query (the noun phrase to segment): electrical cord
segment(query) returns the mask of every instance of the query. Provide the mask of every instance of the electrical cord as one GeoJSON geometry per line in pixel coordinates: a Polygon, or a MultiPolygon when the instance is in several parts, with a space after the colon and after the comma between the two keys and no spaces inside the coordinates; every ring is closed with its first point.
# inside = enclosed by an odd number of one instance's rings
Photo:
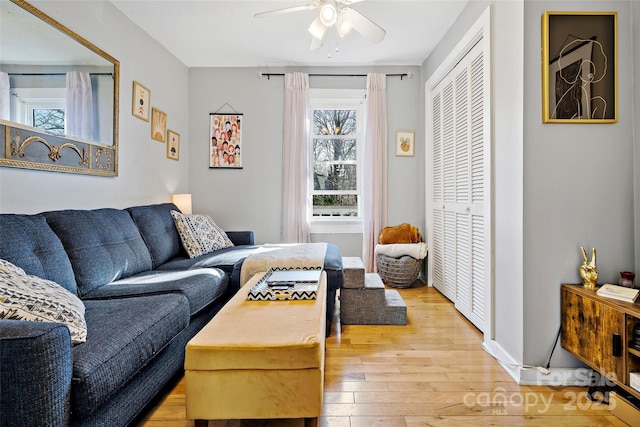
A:
{"type": "Polygon", "coordinates": [[[562,327],[560,325],[560,327],[556,336],[553,347],[552,348],[546,365],[546,369],[549,370],[553,354],[556,347],[561,334],[562,327]]]}
{"type": "Polygon", "coordinates": [[[482,347],[499,363],[505,366],[514,367],[519,367],[525,369],[535,369],[544,374],[547,375],[550,373],[550,368],[551,360],[559,339],[561,332],[561,327],[560,327],[556,336],[555,340],[545,367],[541,366],[525,365],[522,364],[506,363],[501,360],[494,354],[482,343],[482,347]]]}

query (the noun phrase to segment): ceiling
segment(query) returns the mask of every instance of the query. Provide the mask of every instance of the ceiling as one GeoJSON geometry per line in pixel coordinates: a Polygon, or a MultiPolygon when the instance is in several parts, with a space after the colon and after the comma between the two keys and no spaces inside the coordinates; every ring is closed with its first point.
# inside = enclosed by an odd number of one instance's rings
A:
{"type": "Polygon", "coordinates": [[[369,0],[356,2],[351,6],[387,31],[384,41],[375,44],[353,31],[341,39],[333,27],[329,30],[323,47],[315,51],[309,51],[311,36],[307,29],[319,12],[315,10],[276,15],[258,19],[254,17],[255,13],[308,4],[313,0],[109,0],[123,13],[188,67],[257,67],[280,66],[362,66],[385,65],[421,65],[466,5],[469,0],[369,0]]]}
{"type": "Polygon", "coordinates": [[[65,33],[58,30],[21,7],[6,0],[0,0],[0,64],[21,65],[46,65],[50,66],[61,65],[91,65],[112,67],[111,63],[91,50],[80,44],[65,33]]]}

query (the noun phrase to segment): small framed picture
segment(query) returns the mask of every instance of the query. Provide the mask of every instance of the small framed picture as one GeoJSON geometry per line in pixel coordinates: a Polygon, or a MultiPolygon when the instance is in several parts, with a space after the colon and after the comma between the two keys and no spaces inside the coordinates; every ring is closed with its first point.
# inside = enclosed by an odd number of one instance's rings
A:
{"type": "Polygon", "coordinates": [[[150,97],[150,91],[146,87],[135,81],[133,83],[133,92],[132,111],[132,115],[141,119],[145,121],[149,121],[150,97]]]}
{"type": "Polygon", "coordinates": [[[396,131],[396,156],[414,156],[414,131],[396,131]]]}
{"type": "Polygon", "coordinates": [[[164,112],[156,108],[152,108],[151,115],[151,138],[160,142],[166,142],[167,126],[167,114],[164,112]]]}
{"type": "Polygon", "coordinates": [[[179,160],[180,140],[180,136],[178,133],[171,130],[167,130],[167,148],[166,152],[167,158],[174,160],[179,160]]]}

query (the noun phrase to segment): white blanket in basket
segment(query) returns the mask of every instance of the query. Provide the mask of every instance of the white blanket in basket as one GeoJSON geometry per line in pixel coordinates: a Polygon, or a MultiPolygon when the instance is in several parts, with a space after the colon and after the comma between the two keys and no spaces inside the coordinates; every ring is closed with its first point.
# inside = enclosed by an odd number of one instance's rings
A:
{"type": "Polygon", "coordinates": [[[409,256],[415,259],[423,259],[426,257],[428,248],[426,242],[420,242],[418,243],[396,244],[376,244],[374,251],[374,255],[381,254],[394,258],[398,258],[404,256],[409,256]]]}
{"type": "Polygon", "coordinates": [[[308,268],[323,268],[327,247],[327,243],[303,243],[301,244],[266,244],[262,245],[252,254],[246,258],[242,265],[240,281],[240,286],[244,286],[257,272],[267,272],[270,268],[281,269],[308,268]]]}

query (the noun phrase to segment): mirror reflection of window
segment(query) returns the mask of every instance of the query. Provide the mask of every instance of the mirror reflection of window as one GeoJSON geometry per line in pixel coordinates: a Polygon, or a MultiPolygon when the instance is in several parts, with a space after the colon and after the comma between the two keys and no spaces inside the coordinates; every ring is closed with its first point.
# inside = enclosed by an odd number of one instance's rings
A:
{"type": "MultiPolygon", "coordinates": [[[[0,74],[4,73],[9,77],[10,111],[7,118],[3,100],[7,97],[0,97],[0,118],[57,133],[54,126],[41,127],[34,123],[33,108],[64,110],[67,121],[72,117],[78,117],[73,109],[69,110],[64,101],[68,96],[43,94],[23,96],[20,92],[26,89],[65,89],[65,75],[70,72],[90,73],[93,112],[90,120],[83,114],[79,131],[68,123],[63,135],[112,146],[116,138],[114,134],[114,101],[117,89],[114,80],[115,67],[113,62],[71,37],[66,33],[33,15],[18,5],[7,0],[0,0],[0,14],[2,21],[0,28],[0,74]],[[86,130],[86,124],[90,121],[94,122],[90,130],[86,130]],[[60,98],[64,98],[61,106],[56,104],[60,98]],[[23,101],[18,101],[16,97],[22,97],[23,101]]],[[[38,117],[35,123],[45,119],[38,117]]],[[[0,90],[4,91],[4,85],[0,85],[0,90]]]]}
{"type": "Polygon", "coordinates": [[[65,120],[65,110],[60,108],[34,108],[32,111],[32,122],[34,127],[59,135],[63,135],[65,132],[64,126],[65,120]]]}

